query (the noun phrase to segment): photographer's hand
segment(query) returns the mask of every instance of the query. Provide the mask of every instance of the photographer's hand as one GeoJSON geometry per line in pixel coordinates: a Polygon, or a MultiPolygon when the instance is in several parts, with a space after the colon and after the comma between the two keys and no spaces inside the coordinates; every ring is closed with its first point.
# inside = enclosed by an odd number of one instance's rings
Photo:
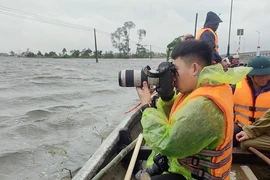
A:
{"type": "Polygon", "coordinates": [[[142,89],[141,87],[136,87],[137,92],[140,99],[142,105],[148,104],[150,103],[151,105],[151,95],[150,91],[148,87],[148,83],[145,81],[144,80],[143,85],[142,89]]]}

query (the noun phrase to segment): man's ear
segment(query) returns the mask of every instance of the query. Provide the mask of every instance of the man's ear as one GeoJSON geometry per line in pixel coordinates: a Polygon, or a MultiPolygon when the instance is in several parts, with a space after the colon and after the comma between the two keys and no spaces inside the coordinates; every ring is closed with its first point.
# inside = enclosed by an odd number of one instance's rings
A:
{"type": "Polygon", "coordinates": [[[198,76],[198,74],[199,74],[201,70],[201,66],[197,63],[193,63],[192,66],[193,70],[193,74],[194,76],[198,76]]]}

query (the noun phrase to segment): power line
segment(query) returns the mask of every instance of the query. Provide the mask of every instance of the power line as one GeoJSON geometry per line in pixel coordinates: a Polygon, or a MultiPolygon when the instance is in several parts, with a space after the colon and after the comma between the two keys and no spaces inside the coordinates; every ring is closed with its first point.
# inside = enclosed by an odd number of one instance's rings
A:
{"type": "MultiPolygon", "coordinates": [[[[104,35],[111,37],[111,33],[109,33],[92,27],[84,26],[67,22],[53,18],[39,15],[37,14],[30,13],[14,9],[2,6],[0,6],[0,14],[14,17],[24,19],[31,20],[44,23],[55,25],[72,28],[89,31],[94,31],[94,29],[96,29],[96,33],[97,32],[104,35]]],[[[160,49],[165,49],[156,46],[150,45],[153,47],[160,49]]],[[[134,41],[129,41],[132,43],[137,45],[138,43],[134,41]]]]}
{"type": "Polygon", "coordinates": [[[22,11],[9,8],[1,6],[0,7],[0,14],[2,14],[6,15],[20,18],[25,19],[32,20],[45,23],[56,25],[73,28],[90,31],[93,31],[94,29],[94,28],[86,26],[78,25],[79,24],[74,24],[56,19],[48,17],[42,16],[35,14],[22,11]]]}

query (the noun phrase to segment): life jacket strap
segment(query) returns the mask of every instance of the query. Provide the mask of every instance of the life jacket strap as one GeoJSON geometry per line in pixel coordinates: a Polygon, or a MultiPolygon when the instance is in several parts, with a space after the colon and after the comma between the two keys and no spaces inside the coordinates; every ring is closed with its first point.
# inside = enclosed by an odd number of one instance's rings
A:
{"type": "Polygon", "coordinates": [[[246,110],[255,112],[256,111],[266,111],[270,108],[265,107],[261,107],[247,106],[240,104],[235,104],[234,106],[239,108],[246,109],[246,110]]]}
{"type": "Polygon", "coordinates": [[[232,141],[230,141],[223,149],[219,150],[213,150],[215,151],[211,150],[201,150],[198,154],[205,156],[214,157],[220,156],[224,154],[224,152],[230,148],[231,146],[232,148],[232,141]]]}
{"type": "Polygon", "coordinates": [[[190,164],[194,166],[202,166],[207,167],[212,169],[216,169],[221,167],[228,163],[231,159],[231,155],[230,155],[221,161],[217,163],[215,163],[211,162],[196,158],[197,157],[189,157],[181,159],[178,159],[178,162],[181,163],[190,164]]]}
{"type": "Polygon", "coordinates": [[[224,180],[230,173],[230,168],[222,174],[222,177],[218,177],[214,176],[203,170],[198,168],[192,167],[184,163],[181,163],[182,166],[191,171],[191,173],[199,178],[203,178],[211,180],[224,180]]]}

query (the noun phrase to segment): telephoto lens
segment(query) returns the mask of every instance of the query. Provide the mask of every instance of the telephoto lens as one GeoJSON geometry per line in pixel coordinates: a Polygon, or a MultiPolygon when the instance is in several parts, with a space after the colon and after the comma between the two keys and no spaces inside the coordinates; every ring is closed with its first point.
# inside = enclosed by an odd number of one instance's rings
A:
{"type": "MultiPolygon", "coordinates": [[[[118,75],[119,86],[124,87],[142,87],[142,83],[145,81],[147,82],[149,86],[157,86],[159,83],[159,77],[152,77],[147,74],[150,69],[150,68],[148,65],[147,67],[141,70],[121,70],[118,75]]],[[[153,73],[157,72],[155,71],[151,72],[153,73]]]]}

